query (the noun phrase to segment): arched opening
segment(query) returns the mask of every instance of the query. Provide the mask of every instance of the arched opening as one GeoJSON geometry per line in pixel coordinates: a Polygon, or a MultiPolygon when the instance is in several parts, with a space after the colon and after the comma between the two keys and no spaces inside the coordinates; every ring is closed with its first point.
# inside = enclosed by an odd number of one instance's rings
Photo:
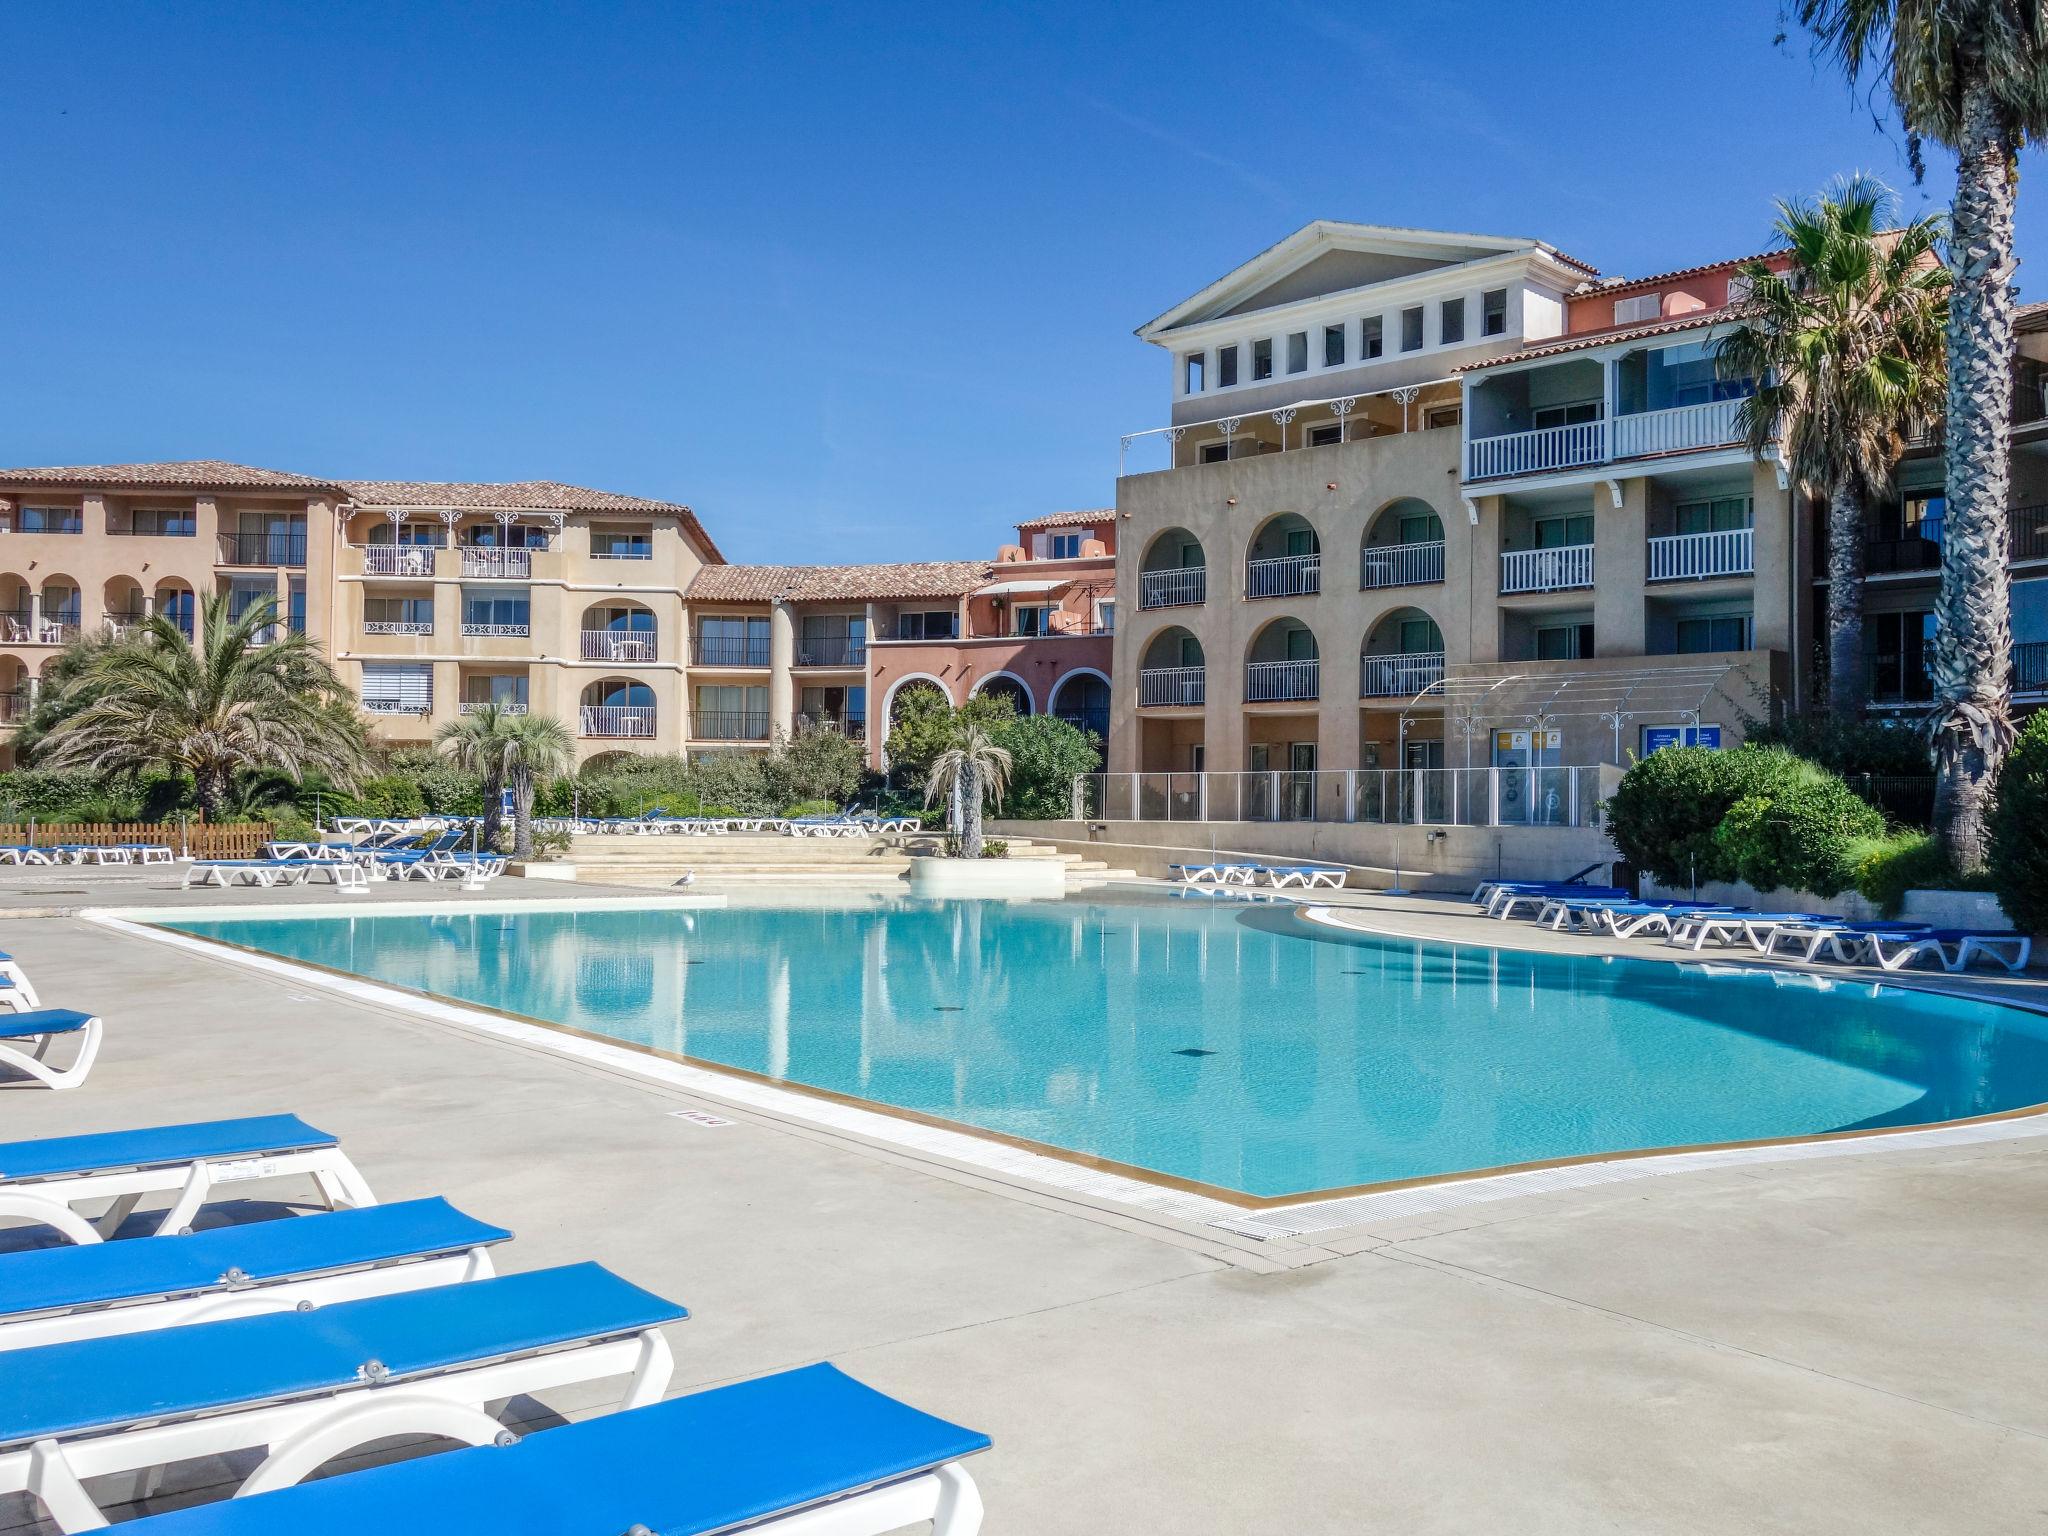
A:
{"type": "Polygon", "coordinates": [[[189,641],[195,636],[196,597],[192,587],[180,581],[167,581],[159,584],[156,590],[154,606],[156,613],[170,620],[189,641]]]}
{"type": "Polygon", "coordinates": [[[24,578],[12,573],[0,574],[0,638],[16,643],[30,642],[33,613],[32,589],[24,578]]]}
{"type": "Polygon", "coordinates": [[[1027,684],[1010,673],[994,673],[980,680],[971,691],[972,696],[984,696],[994,698],[1009,698],[1016,716],[1023,717],[1035,713],[1034,702],[1027,684]]]}
{"type": "Polygon", "coordinates": [[[653,691],[647,684],[623,678],[604,678],[587,685],[581,693],[580,730],[584,736],[650,738],[655,734],[655,701],[653,691]]]}
{"type": "Polygon", "coordinates": [[[78,581],[66,575],[52,574],[44,579],[41,589],[41,629],[35,638],[39,643],[63,644],[77,637],[82,620],[82,594],[78,581]]]}
{"type": "Polygon", "coordinates": [[[1283,616],[1258,630],[1247,649],[1245,673],[1246,757],[1238,819],[1291,820],[1311,818],[1317,809],[1319,722],[1313,704],[1320,694],[1319,649],[1314,633],[1298,619],[1283,616]],[[1288,704],[1312,707],[1288,709],[1288,704]]]}
{"type": "Polygon", "coordinates": [[[644,605],[627,600],[608,600],[585,609],[581,624],[581,652],[583,659],[627,663],[652,663],[658,658],[658,635],[655,615],[644,605]]]}
{"type": "Polygon", "coordinates": [[[1205,699],[1206,662],[1200,640],[1184,626],[1167,626],[1152,637],[1142,655],[1137,697],[1140,707],[1201,706],[1205,699]]]}
{"type": "Polygon", "coordinates": [[[1048,712],[1105,742],[1108,736],[1111,698],[1108,681],[1098,673],[1091,671],[1078,671],[1067,674],[1055,685],[1048,712]]]}
{"type": "Polygon", "coordinates": [[[1445,658],[1443,634],[1437,622],[1423,610],[1412,606],[1397,608],[1385,614],[1370,628],[1361,646],[1361,697],[1409,697],[1443,677],[1445,658]]]}
{"type": "Polygon", "coordinates": [[[1139,608],[1148,609],[1202,604],[1206,596],[1206,558],[1201,542],[1187,529],[1176,527],[1162,531],[1149,542],[1141,558],[1139,608]]]}
{"type": "Polygon", "coordinates": [[[1270,621],[1257,632],[1247,650],[1246,702],[1313,700],[1319,696],[1319,651],[1315,637],[1307,625],[1291,616],[1270,621]]]}
{"type": "Polygon", "coordinates": [[[1400,498],[1380,510],[1368,523],[1361,546],[1360,589],[1373,589],[1443,582],[1445,529],[1438,513],[1427,503],[1416,498],[1400,498]]]}
{"type": "Polygon", "coordinates": [[[124,633],[138,626],[145,618],[145,598],[140,584],[134,578],[123,575],[108,579],[103,586],[103,609],[107,626],[114,633],[124,633]]]}
{"type": "Polygon", "coordinates": [[[1314,527],[1301,515],[1291,512],[1275,515],[1260,526],[1248,543],[1246,558],[1246,598],[1261,598],[1314,594],[1320,592],[1320,542],[1314,527]]]}
{"type": "Polygon", "coordinates": [[[17,656],[0,656],[0,722],[13,722],[25,717],[31,703],[30,671],[17,656]]]}

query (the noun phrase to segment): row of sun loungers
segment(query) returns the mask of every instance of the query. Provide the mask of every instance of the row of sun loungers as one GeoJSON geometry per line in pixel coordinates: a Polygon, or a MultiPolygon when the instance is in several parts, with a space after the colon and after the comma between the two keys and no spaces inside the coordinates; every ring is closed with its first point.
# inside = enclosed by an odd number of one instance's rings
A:
{"type": "Polygon", "coordinates": [[[546,820],[535,823],[545,830],[604,835],[722,835],[735,832],[775,832],[790,836],[857,837],[918,830],[920,823],[916,816],[824,816],[787,818],[766,816],[690,817],[651,813],[645,816],[546,820]]]}
{"type": "Polygon", "coordinates": [[[1307,887],[1343,888],[1348,872],[1343,866],[1300,865],[1271,865],[1260,863],[1211,863],[1207,864],[1172,864],[1168,866],[1178,880],[1190,885],[1253,886],[1262,882],[1274,888],[1293,886],[1307,887]]]}
{"type": "Polygon", "coordinates": [[[115,845],[16,845],[0,846],[0,865],[31,866],[78,865],[86,864],[101,865],[170,864],[176,859],[169,846],[142,844],[115,845]]]}
{"type": "Polygon", "coordinates": [[[1485,914],[1502,920],[1526,913],[1551,929],[1621,937],[1650,936],[1698,952],[1713,947],[1746,947],[1762,955],[1787,955],[1809,962],[1829,960],[1845,964],[1873,964],[1893,972],[1929,960],[1948,972],[1962,972],[1981,960],[2017,974],[2030,961],[2031,938],[2015,931],[1939,929],[1922,922],[1851,919],[1820,913],[1760,913],[1733,906],[1689,901],[1636,901],[1620,890],[1552,882],[1486,882],[1474,891],[1473,900],[1485,914]]]}
{"type": "Polygon", "coordinates": [[[661,1401],[674,1372],[665,1329],[689,1318],[688,1310],[590,1262],[498,1276],[492,1254],[513,1235],[434,1198],[381,1206],[335,1139],[290,1115],[0,1144],[0,1219],[40,1223],[71,1244],[0,1255],[0,1486],[68,1533],[105,1525],[100,1499],[194,1457],[230,1458],[241,1480],[233,1497],[132,1521],[135,1536],[352,1536],[371,1531],[622,1533],[759,1531],[794,1536],[873,1536],[927,1520],[937,1536],[975,1536],[983,1507],[964,1460],[990,1446],[987,1436],[927,1415],[820,1364],[661,1401]],[[328,1211],[192,1232],[215,1190],[244,1195],[252,1180],[312,1176],[328,1211]],[[509,1399],[617,1378],[627,1382],[618,1411],[518,1436],[492,1410],[509,1399]],[[339,1459],[397,1437],[453,1439],[464,1448],[304,1481],[339,1459]],[[169,1196],[170,1209],[141,1223],[148,1236],[120,1236],[143,1198],[169,1196]]]}

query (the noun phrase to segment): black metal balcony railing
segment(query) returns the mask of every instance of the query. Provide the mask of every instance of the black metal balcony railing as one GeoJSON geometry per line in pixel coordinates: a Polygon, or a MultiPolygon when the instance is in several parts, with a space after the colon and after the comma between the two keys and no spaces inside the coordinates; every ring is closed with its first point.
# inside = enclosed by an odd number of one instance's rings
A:
{"type": "Polygon", "coordinates": [[[7,692],[0,692],[0,723],[11,723],[26,717],[32,701],[25,689],[7,692]]]}
{"type": "Polygon", "coordinates": [[[769,646],[765,638],[757,640],[741,637],[732,638],[699,635],[695,648],[695,663],[704,666],[768,667],[769,663],[769,646]]]}
{"type": "Polygon", "coordinates": [[[2012,687],[2015,692],[2037,692],[2048,691],[2048,640],[2016,643],[2012,650],[2013,679],[2012,687]]]}
{"type": "Polygon", "coordinates": [[[866,651],[865,638],[847,635],[802,638],[797,645],[796,665],[815,667],[840,666],[860,666],[864,664],[866,651]]]}
{"type": "Polygon", "coordinates": [[[1867,541],[1865,553],[1867,574],[1890,574],[1938,570],[1941,563],[1941,547],[1938,534],[1934,537],[1915,537],[1867,541]]]}
{"type": "Polygon", "coordinates": [[[1109,712],[1107,708],[1057,711],[1055,717],[1097,738],[1106,739],[1109,731],[1109,712]]]}
{"type": "Polygon", "coordinates": [[[769,735],[769,720],[766,712],[740,711],[706,711],[695,714],[692,724],[692,736],[698,740],[766,741],[769,735]]]}
{"type": "Polygon", "coordinates": [[[307,541],[304,531],[288,532],[229,533],[219,535],[218,563],[223,565],[304,567],[306,560],[307,541]]]}
{"type": "Polygon", "coordinates": [[[809,728],[834,731],[852,740],[865,740],[866,728],[865,717],[861,715],[834,715],[807,711],[800,717],[809,728]]]}

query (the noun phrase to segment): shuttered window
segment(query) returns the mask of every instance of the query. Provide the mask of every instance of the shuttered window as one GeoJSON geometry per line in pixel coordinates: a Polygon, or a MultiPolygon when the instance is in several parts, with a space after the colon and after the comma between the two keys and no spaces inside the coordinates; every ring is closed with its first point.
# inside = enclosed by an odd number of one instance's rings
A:
{"type": "Polygon", "coordinates": [[[363,662],[362,693],[364,708],[372,714],[427,714],[432,708],[432,669],[430,664],[414,664],[383,662],[363,662]]]}

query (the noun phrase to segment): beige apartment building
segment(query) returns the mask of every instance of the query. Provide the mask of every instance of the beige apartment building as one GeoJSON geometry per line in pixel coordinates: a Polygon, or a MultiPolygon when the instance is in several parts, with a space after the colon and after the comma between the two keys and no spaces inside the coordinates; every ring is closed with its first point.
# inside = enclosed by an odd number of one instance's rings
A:
{"type": "MultiPolygon", "coordinates": [[[[1601,780],[1589,771],[1678,740],[1739,741],[1744,722],[1809,697],[1825,595],[1819,521],[1772,463],[1759,463],[1739,444],[1736,415],[1751,383],[1717,377],[1711,349],[1739,292],[1738,259],[1631,280],[1609,279],[1541,242],[1322,222],[1310,225],[1138,330],[1174,359],[1169,425],[1124,438],[1118,582],[1128,620],[1117,633],[1110,777],[1135,775],[1104,815],[1317,820],[1583,821],[1601,780]]],[[[1899,497],[1876,510],[1869,540],[1872,685],[1877,703],[1907,710],[1929,697],[1925,660],[1940,533],[1940,452],[1929,443],[1902,466],[1899,497]]],[[[2015,465],[2016,681],[2023,699],[2040,698],[2048,657],[2048,526],[2030,507],[2048,496],[2038,363],[2026,361],[2015,465]]],[[[2032,315],[2024,350],[2048,352],[2048,321],[2032,315]]]]}

